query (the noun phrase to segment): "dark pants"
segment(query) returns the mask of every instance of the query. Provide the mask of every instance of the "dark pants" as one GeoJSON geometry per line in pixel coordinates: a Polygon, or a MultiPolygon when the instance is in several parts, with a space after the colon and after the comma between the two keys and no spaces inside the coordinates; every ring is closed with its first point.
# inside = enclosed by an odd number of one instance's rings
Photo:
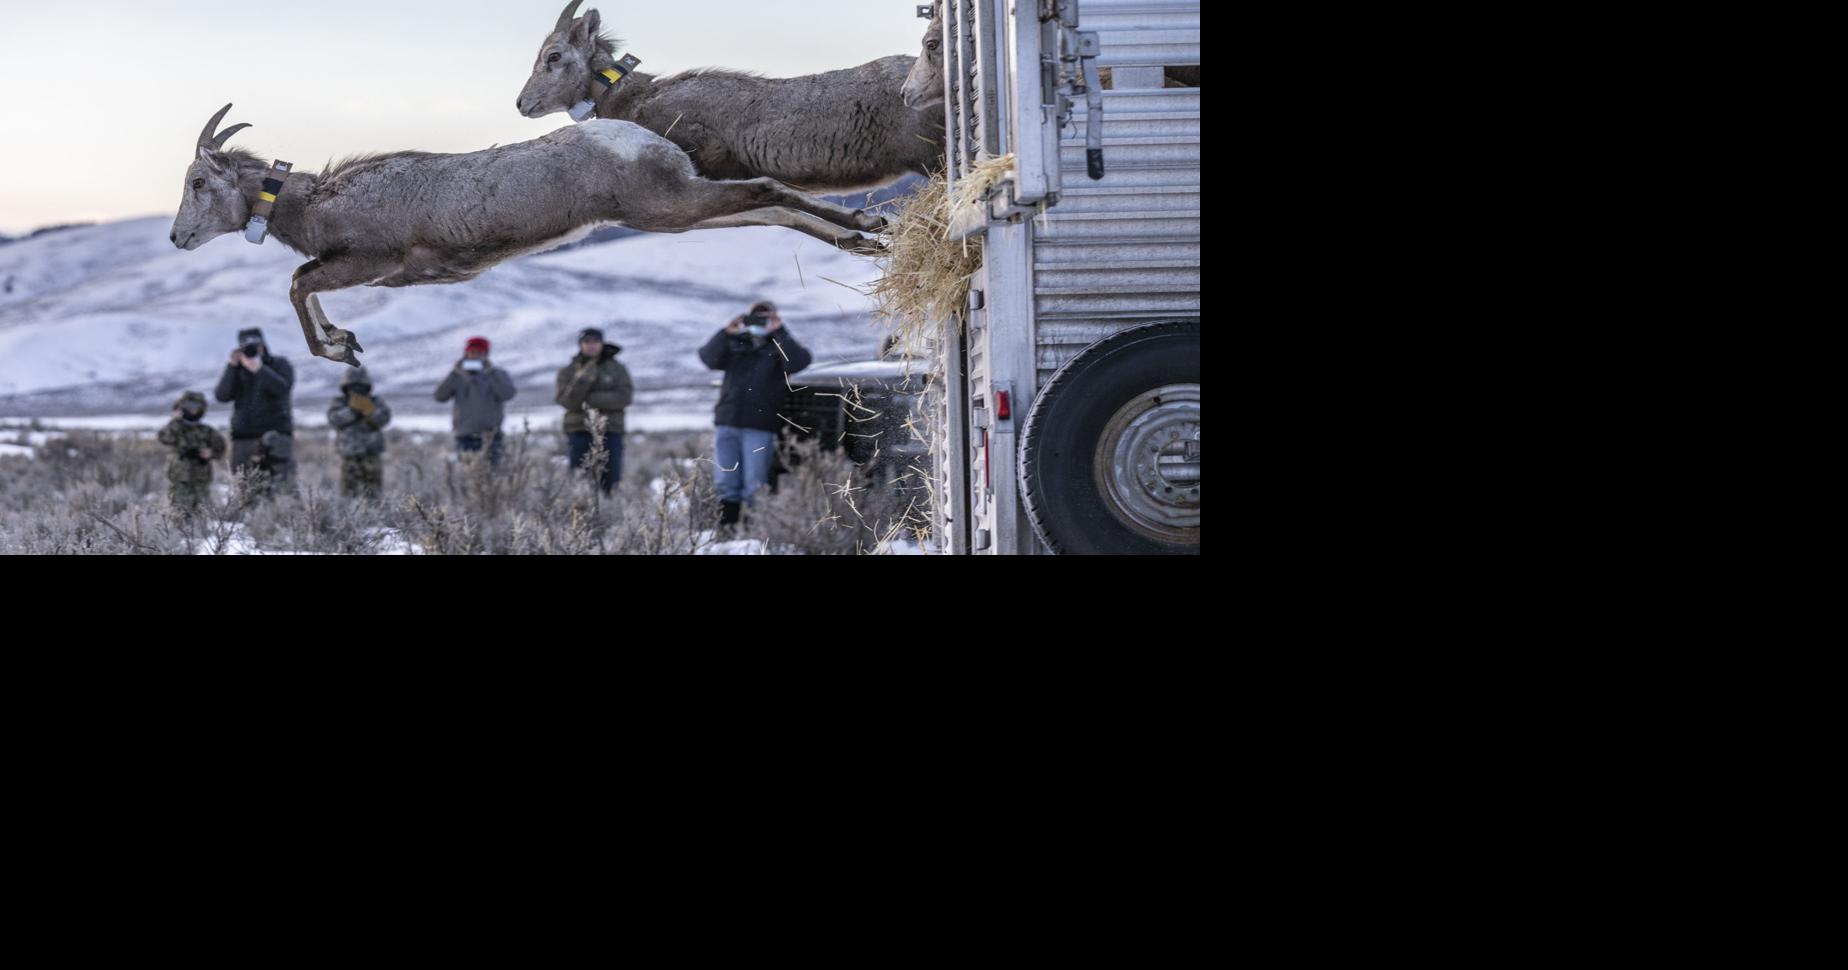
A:
{"type": "Polygon", "coordinates": [[[342,458],[341,491],[344,496],[375,498],[382,492],[383,476],[382,454],[342,458]]]}
{"type": "MultiPolygon", "coordinates": [[[[607,495],[620,482],[623,466],[623,435],[607,433],[604,437],[605,447],[608,452],[608,460],[599,477],[599,486],[607,495]]],[[[574,470],[583,470],[584,462],[592,450],[593,436],[588,430],[569,434],[569,463],[574,470]]]]}
{"type": "Polygon", "coordinates": [[[231,470],[233,474],[242,471],[251,476],[256,485],[253,490],[257,495],[265,494],[273,487],[281,488],[286,491],[291,487],[294,473],[294,464],[292,460],[277,460],[267,456],[259,439],[234,439],[232,443],[231,470]],[[254,476],[258,472],[265,472],[265,476],[260,481],[254,476]]]}
{"type": "MultiPolygon", "coordinates": [[[[456,436],[457,448],[459,453],[478,453],[482,451],[487,434],[456,436]]],[[[502,459],[504,436],[495,432],[492,436],[492,445],[489,451],[489,460],[491,465],[498,465],[502,459]]]]}

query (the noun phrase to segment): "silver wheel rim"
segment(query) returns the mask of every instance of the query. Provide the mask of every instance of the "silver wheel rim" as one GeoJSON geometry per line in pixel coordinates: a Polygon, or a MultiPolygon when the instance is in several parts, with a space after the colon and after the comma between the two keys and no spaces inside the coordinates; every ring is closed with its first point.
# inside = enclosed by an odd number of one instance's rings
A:
{"type": "Polygon", "coordinates": [[[1107,508],[1120,522],[1142,535],[1169,544],[1198,544],[1200,525],[1200,406],[1200,384],[1174,384],[1145,392],[1123,406],[1107,425],[1094,458],[1095,477],[1107,508]]]}

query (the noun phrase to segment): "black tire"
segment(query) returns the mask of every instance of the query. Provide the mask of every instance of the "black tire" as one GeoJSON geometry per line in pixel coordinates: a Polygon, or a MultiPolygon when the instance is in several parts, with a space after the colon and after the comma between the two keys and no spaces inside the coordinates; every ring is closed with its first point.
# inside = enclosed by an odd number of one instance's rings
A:
{"type": "Polygon", "coordinates": [[[1059,371],[1038,394],[1024,427],[1021,459],[1028,515],[1043,542],[1055,553],[1118,555],[1199,555],[1198,406],[1201,343],[1199,321],[1154,324],[1116,334],[1088,348],[1059,371]],[[1110,458],[1099,453],[1109,438],[1110,458]]]}

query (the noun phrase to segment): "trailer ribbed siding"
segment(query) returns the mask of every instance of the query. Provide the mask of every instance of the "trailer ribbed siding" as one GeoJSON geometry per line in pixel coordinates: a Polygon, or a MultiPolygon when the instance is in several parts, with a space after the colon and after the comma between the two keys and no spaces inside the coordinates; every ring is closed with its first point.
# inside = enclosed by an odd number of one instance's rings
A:
{"type": "Polygon", "coordinates": [[[1100,182],[1087,177],[1084,133],[1088,114],[1080,101],[1061,144],[1063,189],[1059,203],[1033,221],[1034,318],[1037,377],[1041,383],[1090,344],[1137,323],[1200,318],[1201,246],[1201,88],[1125,87],[1124,81],[1160,84],[1160,68],[1200,64],[1200,3],[1171,0],[1081,0],[1079,30],[1098,32],[1102,50],[1097,63],[1115,73],[1116,89],[1104,94],[1106,178],[1100,182]]]}

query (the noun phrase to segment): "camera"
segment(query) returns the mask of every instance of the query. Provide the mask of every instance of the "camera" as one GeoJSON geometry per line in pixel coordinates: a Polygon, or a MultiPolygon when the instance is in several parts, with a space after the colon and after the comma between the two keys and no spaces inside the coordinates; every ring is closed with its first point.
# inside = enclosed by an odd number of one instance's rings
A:
{"type": "Polygon", "coordinates": [[[262,345],[258,343],[247,343],[241,349],[241,353],[248,358],[257,358],[261,356],[262,352],[262,345]]]}
{"type": "Polygon", "coordinates": [[[466,360],[462,362],[462,370],[469,372],[480,372],[485,369],[485,365],[483,361],[477,360],[466,360]]]}

